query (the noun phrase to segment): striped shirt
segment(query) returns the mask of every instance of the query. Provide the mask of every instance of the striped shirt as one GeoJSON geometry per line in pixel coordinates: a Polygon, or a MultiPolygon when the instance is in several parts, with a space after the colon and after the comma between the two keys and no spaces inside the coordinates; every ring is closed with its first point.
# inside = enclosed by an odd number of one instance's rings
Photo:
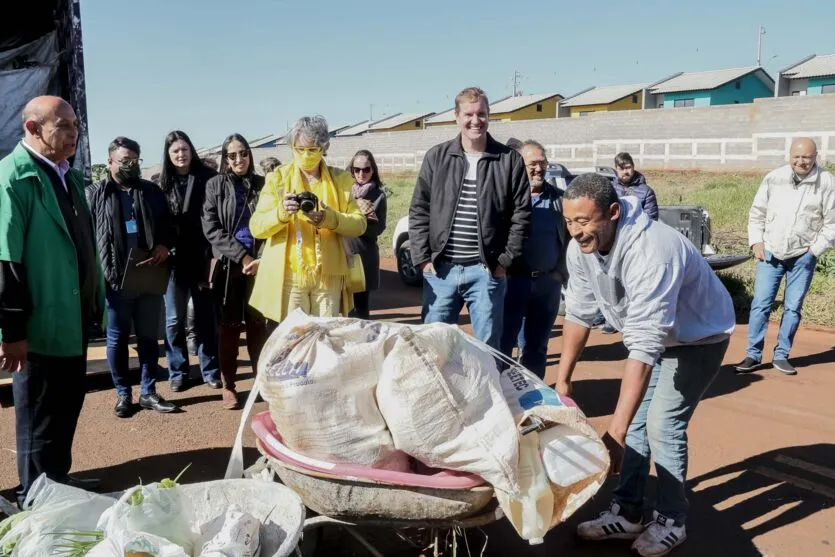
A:
{"type": "Polygon", "coordinates": [[[477,164],[481,157],[482,153],[474,154],[466,153],[467,168],[445,251],[446,256],[452,260],[461,262],[480,260],[477,205],[478,186],[477,181],[477,164]]]}

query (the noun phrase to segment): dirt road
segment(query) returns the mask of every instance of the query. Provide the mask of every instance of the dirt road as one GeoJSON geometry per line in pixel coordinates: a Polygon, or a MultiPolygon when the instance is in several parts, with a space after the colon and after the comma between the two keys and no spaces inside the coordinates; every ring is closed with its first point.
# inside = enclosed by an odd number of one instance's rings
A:
{"type": "MultiPolygon", "coordinates": [[[[735,375],[727,364],[694,417],[690,430],[691,517],[688,526],[688,541],[673,554],[681,557],[730,556],[822,557],[835,555],[835,404],[835,331],[800,330],[792,356],[800,375],[787,378],[770,369],[750,375],[735,375]]],[[[201,385],[181,393],[170,393],[164,380],[159,383],[159,392],[180,404],[183,412],[166,416],[144,411],[127,420],[117,420],[112,411],[115,397],[108,374],[92,379],[76,438],[74,469],[80,476],[101,478],[108,492],[175,474],[191,462],[185,481],[221,478],[241,413],[222,410],[218,392],[201,385]]],[[[599,431],[604,431],[617,397],[618,379],[625,354],[618,335],[606,336],[594,331],[576,375],[575,397],[599,431]]],[[[592,517],[606,506],[610,485],[566,524],[550,532],[543,546],[527,547],[504,521],[485,529],[489,555],[530,555],[625,556],[630,554],[625,543],[588,544],[574,539],[573,528],[578,521],[592,517]]],[[[419,323],[420,290],[401,286],[391,261],[384,261],[383,289],[372,296],[376,318],[419,323]]],[[[0,392],[0,489],[9,490],[16,485],[14,418],[9,388],[0,392]]],[[[367,555],[340,530],[328,530],[321,541],[319,555],[367,555]]],[[[388,532],[373,532],[374,538],[386,547],[385,555],[418,555],[388,532]]],[[[744,357],[746,327],[741,325],[733,338],[725,363],[730,365],[744,357]]],[[[549,375],[555,372],[560,348],[559,326],[552,335],[549,375]]],[[[106,370],[104,347],[93,347],[89,365],[106,370]]],[[[478,554],[485,535],[475,530],[468,539],[473,554],[478,554]]],[[[247,435],[249,463],[255,459],[252,434],[247,435]]],[[[247,369],[241,389],[248,389],[252,381],[247,369]]],[[[773,325],[767,346],[773,346],[775,334],[773,325]]]]}

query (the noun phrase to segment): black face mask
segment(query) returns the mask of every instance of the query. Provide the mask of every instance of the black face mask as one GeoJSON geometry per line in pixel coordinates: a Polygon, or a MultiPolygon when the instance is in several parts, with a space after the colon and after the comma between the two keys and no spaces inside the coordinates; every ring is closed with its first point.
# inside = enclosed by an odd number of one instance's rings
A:
{"type": "Polygon", "coordinates": [[[120,164],[118,169],[114,176],[118,180],[123,183],[136,182],[141,176],[141,170],[138,164],[128,163],[130,164],[120,164]]]}

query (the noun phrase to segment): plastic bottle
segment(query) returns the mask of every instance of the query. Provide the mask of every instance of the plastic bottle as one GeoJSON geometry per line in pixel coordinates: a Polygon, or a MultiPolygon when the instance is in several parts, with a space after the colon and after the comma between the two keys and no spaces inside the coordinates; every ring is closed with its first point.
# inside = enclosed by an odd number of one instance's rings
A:
{"type": "Polygon", "coordinates": [[[554,497],[542,461],[540,450],[539,434],[535,431],[521,437],[518,473],[520,488],[520,497],[509,501],[509,511],[507,517],[521,537],[526,540],[532,545],[541,544],[545,535],[550,527],[553,515],[554,497]]]}
{"type": "Polygon", "coordinates": [[[546,430],[539,434],[539,447],[541,451],[544,468],[550,482],[563,487],[567,487],[600,473],[608,468],[609,462],[608,454],[604,445],[599,439],[593,439],[578,433],[570,427],[565,425],[557,425],[546,430]]]}

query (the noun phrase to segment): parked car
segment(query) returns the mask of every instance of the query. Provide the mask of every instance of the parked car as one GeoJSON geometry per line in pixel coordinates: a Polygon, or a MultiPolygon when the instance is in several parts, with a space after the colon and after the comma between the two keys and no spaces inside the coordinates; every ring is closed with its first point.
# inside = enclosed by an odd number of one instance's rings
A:
{"type": "MultiPolygon", "coordinates": [[[[698,247],[713,269],[717,271],[732,267],[749,259],[750,255],[725,255],[717,254],[711,243],[710,217],[706,209],[700,206],[679,205],[674,206],[659,206],[659,220],[679,231],[698,247]]],[[[408,232],[408,216],[401,218],[396,225],[392,240],[392,251],[396,258],[399,275],[404,284],[411,286],[422,286],[422,271],[412,264],[408,232]]],[[[612,167],[598,167],[570,169],[559,163],[549,163],[545,179],[564,191],[575,177],[587,172],[595,172],[613,180],[617,175],[612,167]]]]}

